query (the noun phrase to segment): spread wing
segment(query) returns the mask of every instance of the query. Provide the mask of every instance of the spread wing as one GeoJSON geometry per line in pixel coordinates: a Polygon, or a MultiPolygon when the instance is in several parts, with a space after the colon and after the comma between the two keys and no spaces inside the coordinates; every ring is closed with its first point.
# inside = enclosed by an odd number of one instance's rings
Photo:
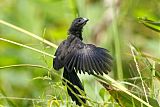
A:
{"type": "Polygon", "coordinates": [[[111,71],[112,59],[113,58],[109,55],[107,50],[103,48],[97,47],[91,44],[85,44],[81,43],[80,45],[79,43],[77,47],[77,45],[73,47],[72,48],[73,52],[72,50],[66,57],[65,60],[65,64],[64,66],[71,70],[74,69],[77,71],[85,73],[86,71],[88,74],[92,74],[95,73],[103,75],[103,73],[108,74],[109,71],[111,71]]]}

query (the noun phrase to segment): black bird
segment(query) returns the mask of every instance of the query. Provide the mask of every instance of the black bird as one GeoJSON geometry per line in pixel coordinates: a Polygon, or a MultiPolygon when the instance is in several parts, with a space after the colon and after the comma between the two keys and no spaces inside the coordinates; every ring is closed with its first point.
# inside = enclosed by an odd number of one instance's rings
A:
{"type": "Polygon", "coordinates": [[[82,105],[82,103],[86,103],[86,99],[83,97],[82,93],[73,86],[76,86],[83,91],[84,91],[84,88],[78,76],[77,77],[77,72],[81,73],[81,72],[85,73],[86,71],[89,75],[94,73],[98,74],[103,75],[103,73],[108,74],[109,71],[111,71],[112,59],[111,55],[108,54],[108,50],[100,47],[96,47],[95,45],[90,44],[86,44],[82,42],[83,38],[82,37],[82,31],[85,24],[87,23],[88,19],[79,17],[80,18],[76,18],[72,23],[68,31],[68,35],[67,39],[62,42],[59,46],[55,53],[55,57],[56,56],[53,61],[53,68],[56,70],[58,70],[64,67],[63,77],[66,78],[62,81],[66,83],[68,87],[67,88],[68,93],[71,97],[73,101],[75,101],[77,105],[82,105]]]}

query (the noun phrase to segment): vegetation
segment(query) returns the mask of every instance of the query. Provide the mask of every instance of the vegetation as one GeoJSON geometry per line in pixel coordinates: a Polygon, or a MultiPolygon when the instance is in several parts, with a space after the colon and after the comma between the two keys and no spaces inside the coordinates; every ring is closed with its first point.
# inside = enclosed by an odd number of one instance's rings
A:
{"type": "Polygon", "coordinates": [[[56,71],[52,68],[53,56],[58,44],[67,37],[67,31],[72,20],[76,17],[80,16],[89,18],[89,23],[87,23],[83,32],[85,42],[89,43],[93,43],[97,45],[108,49],[114,58],[113,70],[107,75],[102,76],[96,75],[92,76],[83,74],[79,75],[83,83],[87,96],[87,103],[83,106],[108,107],[154,107],[159,107],[160,97],[160,39],[159,35],[160,29],[160,23],[157,21],[160,20],[160,4],[159,0],[151,0],[146,2],[146,0],[8,0],[2,0],[0,3],[0,80],[0,107],[33,107],[43,107],[76,106],[67,94],[66,87],[63,86],[61,77],[62,71],[56,71]]]}

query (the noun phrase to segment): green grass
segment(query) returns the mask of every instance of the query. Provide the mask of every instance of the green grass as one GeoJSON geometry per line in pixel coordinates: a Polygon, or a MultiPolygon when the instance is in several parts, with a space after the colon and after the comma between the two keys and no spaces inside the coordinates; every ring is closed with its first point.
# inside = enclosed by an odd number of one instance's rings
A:
{"type": "MultiPolygon", "coordinates": [[[[66,38],[68,27],[73,18],[78,16],[87,17],[90,19],[84,30],[84,41],[90,43],[97,39],[97,45],[108,49],[114,58],[113,68],[112,72],[107,75],[100,76],[98,75],[90,76],[92,75],[79,75],[85,88],[87,103],[83,106],[98,107],[155,107],[159,107],[158,101],[160,102],[159,96],[160,84],[160,70],[159,62],[160,64],[159,35],[159,22],[153,20],[159,20],[159,12],[160,8],[158,0],[149,1],[141,0],[127,0],[119,2],[116,6],[114,3],[110,6],[111,1],[85,0],[80,1],[76,0],[65,0],[45,1],[41,0],[37,1],[17,1],[2,2],[0,16],[0,75],[0,107],[10,106],[17,107],[21,106],[24,107],[42,107],[77,106],[71,100],[67,93],[66,87],[62,85],[62,71],[55,71],[52,67],[53,58],[57,56],[53,55],[59,43],[66,38]],[[100,31],[95,39],[92,33],[97,29],[100,31]],[[104,26],[105,22],[104,18],[112,20],[104,26]],[[139,20],[135,19],[140,16],[139,20]],[[148,18],[140,18],[144,16],[148,18]],[[113,19],[110,15],[113,14],[113,19]]],[[[74,87],[80,90],[75,85],[74,87]]]]}
{"type": "MultiPolygon", "coordinates": [[[[134,48],[133,46],[129,46],[131,47],[131,51],[134,58],[134,59],[138,72],[139,73],[142,84],[142,86],[144,90],[144,92],[146,99],[147,102],[143,101],[143,99],[141,99],[135,95],[129,92],[129,90],[127,89],[119,83],[113,79],[111,78],[107,75],[106,74],[105,78],[100,76],[94,75],[98,79],[100,80],[98,81],[103,81],[107,83],[108,84],[109,82],[111,86],[115,87],[129,95],[145,105],[149,107],[151,107],[151,105],[149,103],[146,92],[144,85],[139,68],[134,52],[134,48]]],[[[53,58],[55,56],[53,56],[49,54],[33,48],[13,41],[1,38],[0,39],[0,40],[4,40],[3,41],[18,45],[18,46],[22,46],[22,47],[30,49],[37,52],[48,56],[53,58]]],[[[19,65],[12,65],[0,67],[0,69],[3,69],[11,67],[34,67],[43,68],[49,71],[49,69],[44,66],[39,65],[25,64],[21,64],[19,65]]],[[[10,24],[6,25],[12,28],[17,28],[16,30],[20,31],[31,36],[34,35],[33,38],[38,37],[38,36],[31,33],[27,31],[23,30],[23,29],[10,24]]],[[[8,99],[23,100],[41,100],[39,99],[25,98],[9,97],[1,97],[1,99],[8,99]]],[[[58,47],[55,44],[51,43],[50,42],[46,40],[39,37],[38,41],[39,40],[40,40],[45,43],[46,43],[46,41],[47,41],[47,45],[48,44],[53,44],[50,46],[58,47]]],[[[56,101],[51,101],[49,105],[51,106],[53,102],[55,102],[58,107],[60,105],[57,100],[56,101]]],[[[68,88],[72,91],[69,87],[68,88]]],[[[3,22],[5,21],[0,21],[3,22]]],[[[5,23],[0,23],[3,24],[5,23]]],[[[74,91],[73,93],[75,94],[74,91]]],[[[78,88],[77,86],[76,88],[78,88]]],[[[85,106],[87,106],[86,104],[85,106]]]]}

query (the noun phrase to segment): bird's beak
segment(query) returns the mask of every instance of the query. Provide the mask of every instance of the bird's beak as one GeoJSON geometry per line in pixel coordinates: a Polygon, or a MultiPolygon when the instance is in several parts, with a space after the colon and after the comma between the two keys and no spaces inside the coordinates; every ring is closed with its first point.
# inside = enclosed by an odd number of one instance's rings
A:
{"type": "Polygon", "coordinates": [[[88,21],[90,20],[86,18],[83,18],[83,22],[82,20],[81,25],[84,26],[87,22],[88,21]]]}
{"type": "Polygon", "coordinates": [[[85,23],[90,20],[86,18],[83,18],[83,19],[85,23]]]}

